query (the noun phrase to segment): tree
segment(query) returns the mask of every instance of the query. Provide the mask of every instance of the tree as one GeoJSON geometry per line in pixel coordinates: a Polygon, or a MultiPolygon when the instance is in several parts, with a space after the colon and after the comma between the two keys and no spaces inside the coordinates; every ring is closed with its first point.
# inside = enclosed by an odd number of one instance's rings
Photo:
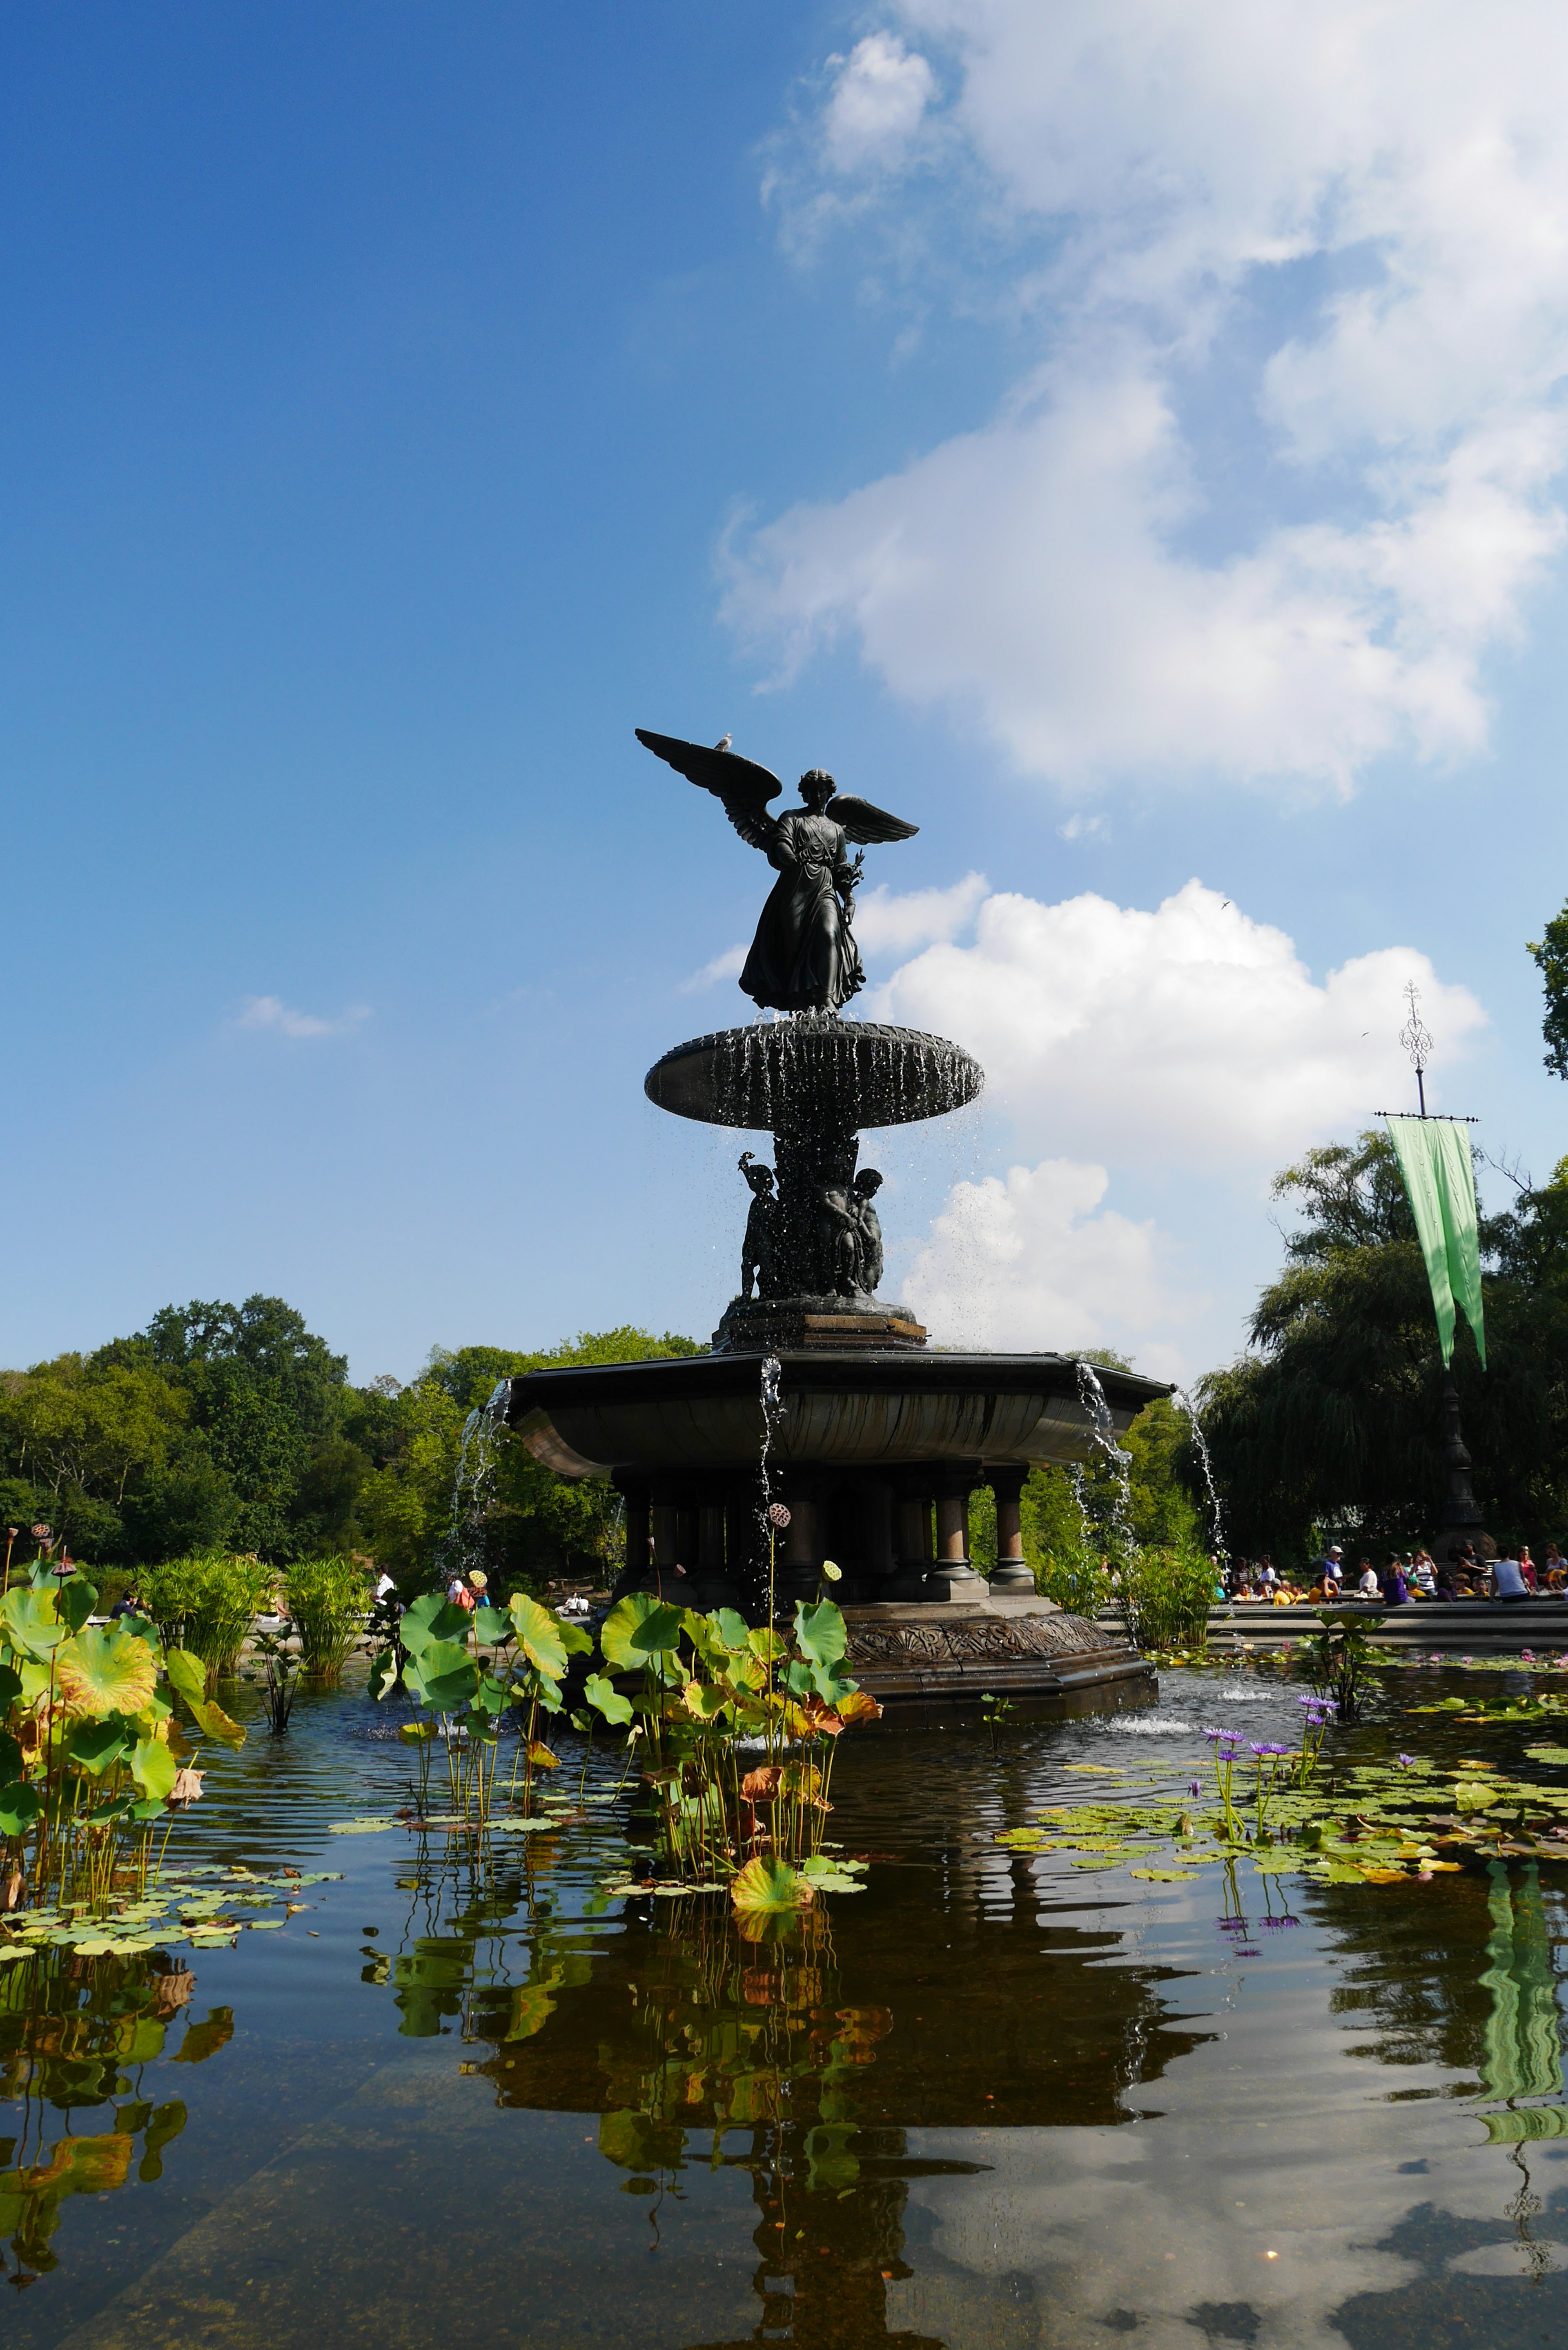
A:
{"type": "Polygon", "coordinates": [[[0,1474],[5,1480],[6,1511],[26,1509],[28,1523],[43,1519],[77,1552],[90,1559],[115,1560],[127,1555],[126,1515],[135,1511],[151,1482],[165,1475],[189,1448],[187,1400],[145,1363],[108,1363],[67,1353],[23,1373],[0,1374],[0,1474]]]}
{"type": "Polygon", "coordinates": [[[1542,975],[1547,1000],[1542,1032],[1548,1047],[1543,1065],[1561,1078],[1568,1080],[1568,902],[1546,927],[1543,941],[1529,944],[1528,951],[1542,975]]]}
{"type": "MultiPolygon", "coordinates": [[[[1203,1419],[1234,1550],[1302,1559],[1330,1534],[1367,1547],[1407,1544],[1432,1534],[1442,1499],[1441,1414],[1444,1377],[1426,1270],[1391,1144],[1382,1132],[1366,1132],[1354,1145],[1326,1145],[1276,1178],[1275,1194],[1300,1201],[1307,1221],[1287,1242],[1285,1270],[1262,1292],[1251,1326],[1251,1353],[1201,1382],[1203,1419]]],[[[1568,1349],[1568,1193],[1549,1186],[1481,1224],[1489,1368],[1483,1373],[1467,1325],[1457,1333],[1453,1367],[1480,1503],[1494,1534],[1535,1540],[1562,1524],[1568,1496],[1568,1399],[1561,1370],[1568,1349]]]]}

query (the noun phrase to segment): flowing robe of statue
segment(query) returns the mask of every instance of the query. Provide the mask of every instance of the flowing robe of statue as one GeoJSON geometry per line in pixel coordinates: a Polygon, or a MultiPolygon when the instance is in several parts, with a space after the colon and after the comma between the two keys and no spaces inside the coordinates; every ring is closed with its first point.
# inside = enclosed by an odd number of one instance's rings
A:
{"type": "Polygon", "coordinates": [[[780,875],[764,905],[740,982],[741,989],[759,1004],[784,1010],[836,1008],[863,987],[866,977],[847,911],[857,873],[848,856],[845,828],[830,816],[804,810],[788,812],[777,821],[766,852],[780,875]]]}

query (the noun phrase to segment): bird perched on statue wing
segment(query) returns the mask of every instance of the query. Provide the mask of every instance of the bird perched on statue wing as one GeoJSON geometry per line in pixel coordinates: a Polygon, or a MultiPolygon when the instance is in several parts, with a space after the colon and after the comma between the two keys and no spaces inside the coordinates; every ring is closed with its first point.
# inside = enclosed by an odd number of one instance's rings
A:
{"type": "Polygon", "coordinates": [[[722,753],[730,751],[732,740],[732,734],[727,731],[713,747],[717,751],[722,753]]]}
{"type": "Polygon", "coordinates": [[[664,762],[719,800],[737,834],[769,858],[780,876],[763,912],[739,985],[757,1004],[789,1011],[836,1011],[864,984],[865,975],[852,931],[853,896],[864,860],[847,857],[846,844],[886,844],[912,837],[919,828],[854,795],[840,794],[826,771],[813,769],[800,778],[803,808],[774,816],[769,810],[784,785],[770,771],[725,747],[695,743],[638,728],[638,739],[664,762]]]}

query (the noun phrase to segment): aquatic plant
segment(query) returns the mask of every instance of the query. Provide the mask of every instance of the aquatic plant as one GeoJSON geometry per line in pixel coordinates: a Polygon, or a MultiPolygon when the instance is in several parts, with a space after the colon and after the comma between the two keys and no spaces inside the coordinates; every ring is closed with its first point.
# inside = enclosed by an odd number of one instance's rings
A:
{"type": "Polygon", "coordinates": [[[1140,1548],[1130,1544],[1119,1559],[1112,1599],[1131,1643],[1139,1649],[1199,1654],[1206,1648],[1209,1614],[1215,1589],[1214,1561],[1195,1545],[1140,1548]]]}
{"type": "Polygon", "coordinates": [[[330,1687],[338,1684],[344,1664],[367,1617],[369,1602],[369,1573],[359,1562],[335,1555],[293,1563],[285,1573],[284,1593],[289,1617],[301,1640],[302,1669],[306,1677],[330,1687]]]}
{"type": "Polygon", "coordinates": [[[80,1575],[61,1586],[47,1566],[35,1566],[28,1585],[14,1584],[0,1601],[0,1910],[9,1915],[52,1902],[78,1905],[93,1918],[146,1890],[155,1830],[163,1827],[160,1861],[176,1813],[201,1796],[200,1752],[176,1717],[176,1695],[199,1733],[222,1744],[238,1745],[245,1733],[207,1697],[207,1665],[189,1650],[161,1647],[151,1621],[132,1616],[101,1627],[89,1624],[97,1593],[80,1575]]]}
{"type": "Polygon", "coordinates": [[[259,1686],[271,1735],[277,1737],[286,1732],[297,1688],[299,1661],[287,1645],[288,1624],[286,1618],[281,1633],[257,1632],[253,1640],[253,1668],[243,1677],[259,1686]]]}
{"type": "Polygon", "coordinates": [[[1387,1661],[1386,1652],[1376,1648],[1373,1637],[1384,1622],[1384,1617],[1352,1608],[1324,1608],[1314,1611],[1323,1630],[1302,1644],[1301,1658],[1303,1672],[1315,1690],[1332,1700],[1340,1720],[1349,1724],[1357,1719],[1362,1701],[1376,1684],[1376,1670],[1387,1661]]]}
{"type": "Polygon", "coordinates": [[[209,1690],[221,1679],[235,1678],[241,1651],[256,1616],[267,1609],[274,1594],[277,1572],[252,1556],[215,1552],[192,1554],[144,1568],[139,1582],[140,1596],[165,1646],[177,1645],[202,1660],[207,1669],[209,1690]]]}
{"type": "MultiPolygon", "coordinates": [[[[822,1851],[836,1743],[846,1728],[879,1717],[880,1708],[846,1672],[847,1634],[842,1613],[832,1600],[797,1603],[788,1633],[772,1625],[753,1628],[730,1608],[700,1615],[639,1592],[618,1603],[600,1629],[601,1650],[612,1672],[641,1674],[641,1686],[629,1701],[633,1731],[640,1731],[643,1783],[653,1797],[661,1865],[675,1877],[728,1884],[738,1907],[786,1908],[841,1878],[840,1889],[858,1889],[822,1851]]],[[[628,1700],[600,1676],[586,1684],[587,1700],[610,1720],[605,1699],[628,1700]]]]}

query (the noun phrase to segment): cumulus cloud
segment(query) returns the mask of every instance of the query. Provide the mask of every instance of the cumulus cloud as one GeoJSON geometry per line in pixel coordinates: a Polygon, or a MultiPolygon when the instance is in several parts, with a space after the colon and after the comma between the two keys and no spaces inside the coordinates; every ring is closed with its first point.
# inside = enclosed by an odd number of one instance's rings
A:
{"type": "Polygon", "coordinates": [[[1179,1353],[1161,1334],[1188,1320],[1206,1301],[1185,1293],[1152,1221],[1138,1222],[1101,1206],[1110,1180],[1106,1168],[1058,1159],[1011,1169],[1005,1177],[957,1183],[904,1284],[903,1297],[943,1344],[1024,1351],[1067,1351],[1108,1344],[1137,1354],[1140,1367],[1158,1375],[1180,1364],[1179,1353]]]}
{"type": "Polygon", "coordinates": [[[744,964],[748,950],[744,944],[736,944],[726,950],[680,983],[678,992],[685,995],[701,992],[725,979],[738,979],[744,964]]]}
{"type": "MultiPolygon", "coordinates": [[[[1128,768],[1332,781],[1343,789],[1378,754],[1402,747],[1429,758],[1472,754],[1486,742],[1485,658],[1521,626],[1527,597],[1563,540],[1553,486],[1566,453],[1557,394],[1568,364],[1568,152],[1557,131],[1568,94],[1568,17],[1542,0],[1504,0],[1481,15],[1455,0],[902,0],[837,75],[788,199],[808,213],[832,192],[837,120],[925,123],[919,182],[898,178],[900,131],[880,149],[898,240],[970,233],[971,284],[1049,336],[1050,348],[991,419],[834,503],[801,505],[729,545],[726,613],[785,675],[823,645],[846,639],[901,697],[965,712],[1021,769],[1081,783],[1128,768]],[[925,51],[943,57],[954,97],[943,109],[925,51]],[[986,275],[1011,234],[1005,284],[986,275]]],[[[862,202],[840,214],[864,236],[872,215],[862,202]]]]}
{"type": "Polygon", "coordinates": [[[883,883],[857,900],[853,927],[865,952],[908,952],[914,947],[936,941],[949,941],[968,927],[990,887],[985,876],[972,871],[960,881],[946,887],[895,894],[883,883]]]}
{"type": "Polygon", "coordinates": [[[870,35],[858,43],[847,59],[833,58],[834,78],[823,113],[822,143],[825,161],[835,172],[853,172],[871,163],[887,167],[900,161],[935,92],[935,78],[924,56],[909,52],[901,37],[885,31],[870,35]]]}
{"type": "Polygon", "coordinates": [[[246,997],[238,1014],[235,1024],[248,1030],[268,1030],[293,1039],[317,1038],[351,1034],[369,1016],[369,1006],[353,1005],[336,1016],[324,1017],[292,1007],[275,995],[246,997]]]}
{"type": "Polygon", "coordinates": [[[1194,879],[1152,911],[1121,907],[1092,892],[1051,906],[1014,892],[991,895],[978,910],[973,944],[935,943],[898,969],[870,1000],[873,1016],[954,1036],[986,1066],[991,1097],[1009,1118],[1019,1141],[1151,1170],[1166,1167],[1272,1169],[1313,1140],[1359,1128],[1376,1109],[1401,1106],[1411,1090],[1410,1070],[1397,1041],[1408,982],[1418,985],[1425,1020],[1438,1040],[1430,1087],[1440,1097],[1442,1069],[1456,1061],[1487,1016],[1467,989],[1440,981],[1425,953],[1399,945],[1358,956],[1316,981],[1282,930],[1258,922],[1194,879]]]}

